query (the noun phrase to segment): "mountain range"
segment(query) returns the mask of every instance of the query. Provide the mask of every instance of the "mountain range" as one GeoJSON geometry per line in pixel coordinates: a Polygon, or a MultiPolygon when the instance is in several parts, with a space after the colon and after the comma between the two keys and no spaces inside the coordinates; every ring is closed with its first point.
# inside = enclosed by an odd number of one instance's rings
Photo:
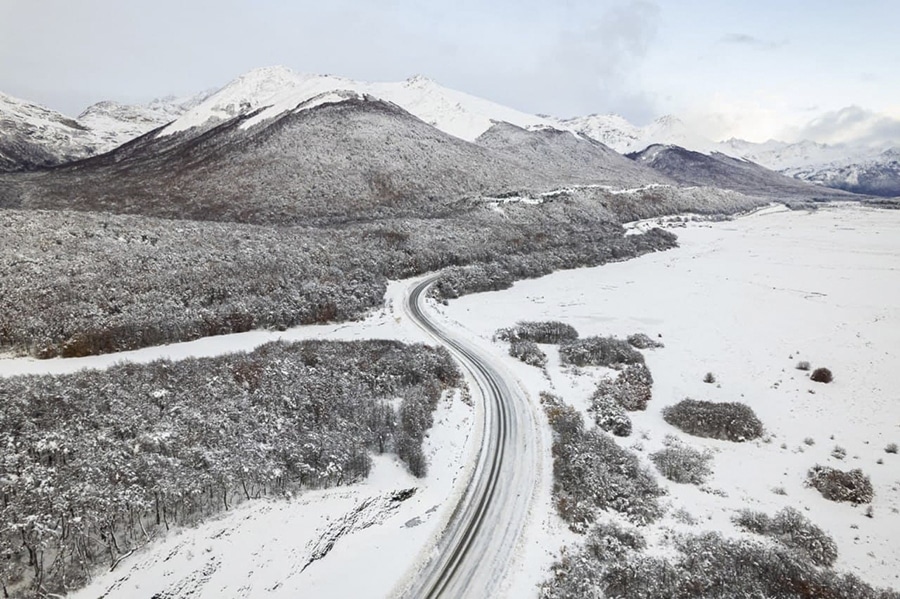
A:
{"type": "MultiPolygon", "coordinates": [[[[275,139],[274,124],[285,130],[319,117],[299,115],[324,106],[322,113],[343,113],[333,105],[348,102],[348,112],[389,115],[393,125],[411,115],[434,132],[406,120],[402,133],[391,129],[365,133],[366,140],[392,148],[393,156],[382,156],[389,174],[358,173],[323,195],[320,179],[307,190],[320,201],[336,193],[358,193],[360,188],[391,187],[391,194],[461,195],[519,188],[543,189],[558,185],[601,184],[613,187],[633,187],[651,183],[715,185],[745,193],[761,189],[829,196],[823,186],[867,195],[900,196],[900,164],[896,148],[879,151],[802,142],[795,144],[772,141],[760,144],[737,140],[714,142],[695,134],[677,117],[665,116],[644,127],[636,127],[618,115],[597,115],[568,119],[529,114],[442,86],[421,75],[396,83],[366,83],[329,75],[304,75],[282,67],[267,67],[248,72],[218,90],[184,98],[169,97],[139,106],[100,101],[74,119],[38,105],[0,94],[0,171],[27,171],[106,155],[88,163],[107,169],[118,163],[117,174],[137,172],[137,164],[154,165],[169,177],[193,167],[211,168],[211,155],[252,139],[275,139]],[[438,169],[433,147],[467,154],[466,158],[438,169]],[[404,127],[413,127],[419,136],[416,149],[394,147],[409,132],[404,127]],[[690,172],[674,173],[673,164],[685,165],[686,152],[693,153],[690,172]],[[410,160],[404,168],[395,164],[398,153],[410,160]],[[795,183],[800,181],[817,184],[818,193],[795,183]],[[714,178],[699,165],[716,165],[714,178]],[[426,183],[417,173],[434,175],[426,183]],[[748,161],[765,168],[749,168],[748,161]],[[434,168],[423,168],[423,159],[434,168]],[[622,158],[627,153],[636,163],[622,158]]],[[[292,170],[291,179],[312,181],[317,169],[334,167],[323,156],[341,154],[330,146],[346,140],[339,133],[303,129],[310,148],[321,143],[317,159],[310,153],[301,161],[314,171],[292,170]]],[[[360,127],[361,122],[349,118],[347,122],[360,127]]],[[[362,129],[355,130],[359,144],[362,129]]]]}

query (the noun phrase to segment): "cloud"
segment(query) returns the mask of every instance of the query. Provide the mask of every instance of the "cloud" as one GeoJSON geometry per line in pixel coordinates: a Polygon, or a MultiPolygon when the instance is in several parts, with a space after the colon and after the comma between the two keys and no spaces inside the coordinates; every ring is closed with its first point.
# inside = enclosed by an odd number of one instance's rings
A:
{"type": "Polygon", "coordinates": [[[835,144],[858,144],[874,147],[900,146],[900,119],[890,115],[865,109],[855,105],[824,113],[796,130],[793,136],[798,139],[807,139],[822,143],[835,144]]]}
{"type": "Polygon", "coordinates": [[[603,111],[616,111],[633,120],[648,120],[654,116],[654,97],[639,88],[639,72],[641,64],[656,36],[660,18],[660,9],[656,3],[644,0],[634,0],[610,5],[593,19],[584,21],[578,28],[566,28],[559,32],[555,43],[549,46],[538,67],[543,83],[559,97],[566,96],[564,104],[557,103],[557,111],[575,114],[603,111]]]}
{"type": "Polygon", "coordinates": [[[748,47],[757,49],[770,50],[779,48],[784,46],[788,43],[787,40],[775,41],[767,40],[747,34],[741,33],[729,33],[719,39],[719,43],[748,47]]]}

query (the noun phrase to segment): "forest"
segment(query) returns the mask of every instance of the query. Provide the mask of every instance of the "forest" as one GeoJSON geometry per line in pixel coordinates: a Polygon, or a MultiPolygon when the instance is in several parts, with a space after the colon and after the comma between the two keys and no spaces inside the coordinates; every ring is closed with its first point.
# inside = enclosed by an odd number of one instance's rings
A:
{"type": "Polygon", "coordinates": [[[99,565],[110,567],[169,527],[190,524],[252,498],[290,495],[300,490],[352,483],[368,476],[372,453],[395,453],[415,477],[425,476],[428,467],[421,444],[432,423],[433,411],[445,392],[461,384],[461,376],[447,350],[390,341],[308,341],[290,344],[275,341],[253,351],[212,358],[120,365],[104,371],[88,370],[65,376],[31,376],[0,379],[0,520],[0,585],[6,597],[58,593],[81,586],[99,565]]]}

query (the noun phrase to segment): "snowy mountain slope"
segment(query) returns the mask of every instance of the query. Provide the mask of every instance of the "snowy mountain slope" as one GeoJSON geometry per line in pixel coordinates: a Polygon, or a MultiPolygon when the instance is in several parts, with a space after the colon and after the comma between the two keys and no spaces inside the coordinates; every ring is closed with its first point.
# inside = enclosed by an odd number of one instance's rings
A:
{"type": "Polygon", "coordinates": [[[60,162],[82,158],[96,152],[98,148],[98,141],[89,128],[62,114],[44,107],[0,93],[0,170],[11,170],[56,164],[60,162]]]}
{"type": "Polygon", "coordinates": [[[872,157],[859,159],[846,158],[829,163],[808,165],[785,169],[784,173],[802,180],[852,192],[885,197],[900,197],[900,149],[895,148],[886,150],[872,157]]]}
{"type": "Polygon", "coordinates": [[[199,127],[208,127],[218,122],[263,108],[257,119],[246,122],[245,126],[249,127],[282,114],[323,93],[345,90],[371,95],[397,105],[426,122],[444,132],[467,141],[473,141],[497,121],[509,122],[522,127],[553,126],[552,120],[528,114],[467,94],[446,88],[422,76],[416,76],[402,82],[380,83],[366,83],[329,75],[312,75],[296,73],[284,67],[266,67],[251,71],[239,77],[209,97],[164,129],[161,135],[171,134],[199,127]]]}
{"type": "Polygon", "coordinates": [[[605,145],[587,137],[551,128],[530,131],[507,123],[498,123],[477,138],[477,144],[495,151],[538,172],[542,171],[555,174],[556,178],[582,184],[600,184],[618,188],[643,186],[654,183],[675,184],[672,179],[639,163],[629,160],[605,145]]]}
{"type": "Polygon", "coordinates": [[[163,98],[144,105],[126,105],[108,101],[98,103],[88,108],[76,120],[45,107],[0,93],[0,171],[25,170],[38,167],[52,166],[104,153],[173,120],[206,97],[209,93],[205,92],[188,98],[163,98]]]}
{"type": "Polygon", "coordinates": [[[849,195],[841,191],[822,188],[772,171],[750,161],[736,158],[717,152],[706,154],[671,145],[653,145],[640,152],[628,154],[629,158],[657,170],[682,184],[713,187],[741,192],[753,196],[767,196],[772,198],[853,199],[849,195]]]}
{"type": "Polygon", "coordinates": [[[577,181],[550,168],[536,168],[489,149],[449,135],[429,125],[394,104],[366,95],[343,92],[320,95],[297,109],[249,128],[244,126],[258,117],[258,112],[237,117],[203,132],[188,131],[162,136],[146,135],[108,154],[51,172],[19,179],[22,189],[0,199],[0,204],[13,207],[95,210],[203,220],[221,220],[269,224],[329,222],[412,214],[420,216],[443,211],[464,197],[525,189],[544,190],[577,181]]]}
{"type": "Polygon", "coordinates": [[[623,154],[642,150],[653,144],[677,145],[699,151],[710,151],[716,144],[694,133],[678,118],[670,115],[660,117],[645,127],[635,126],[619,115],[613,114],[594,114],[589,116],[557,120],[557,126],[574,131],[598,141],[623,154]]]}

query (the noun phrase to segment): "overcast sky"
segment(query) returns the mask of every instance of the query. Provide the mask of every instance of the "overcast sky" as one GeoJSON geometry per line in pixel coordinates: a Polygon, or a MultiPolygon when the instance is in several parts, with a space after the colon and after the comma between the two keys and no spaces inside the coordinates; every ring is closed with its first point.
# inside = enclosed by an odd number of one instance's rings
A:
{"type": "Polygon", "coordinates": [[[0,0],[0,90],[75,115],[93,102],[105,99],[132,102],[220,87],[239,74],[259,66],[284,65],[300,72],[335,74],[368,81],[401,80],[419,72],[448,86],[527,111],[562,116],[616,112],[639,125],[663,114],[676,114],[706,136],[720,139],[735,136],[757,141],[809,137],[829,143],[847,138],[900,139],[900,47],[895,29],[900,21],[899,0],[495,0],[491,1],[335,0],[0,0]]]}

